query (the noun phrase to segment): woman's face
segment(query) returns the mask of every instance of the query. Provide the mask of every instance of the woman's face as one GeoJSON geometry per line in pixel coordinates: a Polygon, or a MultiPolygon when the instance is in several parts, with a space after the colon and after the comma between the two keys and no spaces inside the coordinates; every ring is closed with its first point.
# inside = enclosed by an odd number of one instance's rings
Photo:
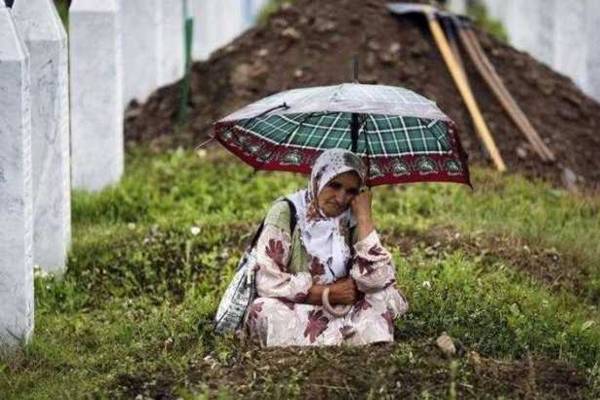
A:
{"type": "Polygon", "coordinates": [[[331,179],[323,188],[317,196],[318,206],[327,217],[336,217],[343,213],[349,206],[354,197],[359,194],[361,181],[357,173],[353,171],[349,171],[338,175],[331,179]]]}

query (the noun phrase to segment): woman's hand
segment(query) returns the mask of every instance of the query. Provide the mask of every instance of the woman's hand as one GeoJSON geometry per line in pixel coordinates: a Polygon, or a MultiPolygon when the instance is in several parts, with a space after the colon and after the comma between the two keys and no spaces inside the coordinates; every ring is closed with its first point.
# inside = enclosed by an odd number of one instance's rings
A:
{"type": "Polygon", "coordinates": [[[329,286],[330,290],[330,296],[329,300],[332,305],[342,304],[343,305],[353,305],[358,299],[358,290],[355,283],[353,279],[349,277],[340,279],[334,283],[329,286]]]}
{"type": "Polygon", "coordinates": [[[352,200],[350,205],[354,216],[357,220],[357,222],[364,222],[371,221],[371,212],[372,194],[370,190],[365,190],[361,192],[352,200]]]}
{"type": "Polygon", "coordinates": [[[357,226],[358,240],[360,241],[366,237],[375,229],[372,217],[371,205],[372,201],[372,194],[370,190],[365,190],[357,195],[351,202],[351,206],[353,214],[357,221],[357,226]]]}

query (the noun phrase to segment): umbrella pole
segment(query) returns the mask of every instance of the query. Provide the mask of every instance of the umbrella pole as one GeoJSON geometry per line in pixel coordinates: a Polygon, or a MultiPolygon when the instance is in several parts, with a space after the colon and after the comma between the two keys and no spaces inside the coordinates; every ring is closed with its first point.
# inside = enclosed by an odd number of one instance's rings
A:
{"type": "MultiPolygon", "coordinates": [[[[355,113],[351,113],[351,124],[350,129],[352,145],[351,150],[355,154],[357,150],[358,133],[359,129],[359,116],[355,113]]],[[[358,71],[359,67],[358,56],[355,54],[353,57],[353,79],[354,83],[359,83],[358,78],[358,71]]]]}
{"type": "Polygon", "coordinates": [[[359,130],[359,115],[355,113],[352,113],[351,118],[351,137],[352,145],[351,149],[353,153],[356,153],[357,149],[358,136],[359,130]]]}

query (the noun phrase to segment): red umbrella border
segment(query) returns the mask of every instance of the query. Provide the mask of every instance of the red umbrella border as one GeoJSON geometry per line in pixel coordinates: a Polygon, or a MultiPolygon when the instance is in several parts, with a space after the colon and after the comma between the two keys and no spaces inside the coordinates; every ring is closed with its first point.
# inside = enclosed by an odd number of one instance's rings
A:
{"type": "MultiPolygon", "coordinates": [[[[444,182],[465,184],[472,188],[468,166],[468,156],[458,140],[456,123],[450,121],[440,121],[447,124],[450,135],[452,151],[447,154],[413,155],[403,155],[401,159],[376,157],[364,159],[369,168],[369,177],[366,185],[373,186],[392,184],[427,182],[444,182]]],[[[247,132],[240,128],[237,121],[226,121],[214,123],[214,138],[226,148],[242,160],[257,170],[297,172],[308,175],[317,157],[321,154],[322,150],[306,149],[291,146],[285,147],[270,142],[247,132]]]]}

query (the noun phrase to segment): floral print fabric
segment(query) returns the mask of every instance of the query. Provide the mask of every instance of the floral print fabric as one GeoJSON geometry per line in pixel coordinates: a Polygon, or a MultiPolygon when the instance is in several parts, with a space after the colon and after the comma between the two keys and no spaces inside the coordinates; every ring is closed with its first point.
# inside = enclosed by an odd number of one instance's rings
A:
{"type": "Polygon", "coordinates": [[[407,311],[407,302],[395,286],[394,270],[389,252],[381,246],[377,233],[374,231],[362,240],[354,244],[354,256],[348,264],[348,273],[356,282],[358,288],[363,294],[346,316],[336,318],[325,311],[323,307],[304,303],[310,288],[313,284],[320,284],[324,278],[324,268],[317,258],[309,259],[306,265],[292,273],[287,266],[290,258],[291,240],[290,233],[274,225],[266,224],[257,244],[258,269],[256,273],[256,282],[258,297],[249,308],[246,324],[251,337],[264,346],[317,345],[338,345],[344,343],[355,345],[393,341],[393,320],[407,311]]]}

